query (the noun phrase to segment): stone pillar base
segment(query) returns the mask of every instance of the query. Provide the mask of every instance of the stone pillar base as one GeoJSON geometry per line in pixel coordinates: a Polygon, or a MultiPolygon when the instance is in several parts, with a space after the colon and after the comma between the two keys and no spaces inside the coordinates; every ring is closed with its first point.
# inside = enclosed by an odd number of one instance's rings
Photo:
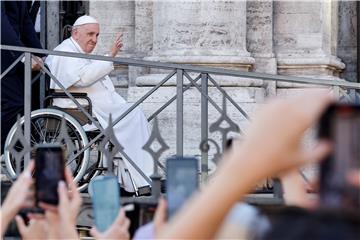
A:
{"type": "MultiPolygon", "coordinates": [[[[317,56],[311,57],[308,56],[300,58],[279,57],[277,58],[278,62],[277,69],[279,75],[286,75],[303,77],[323,79],[332,80],[344,80],[339,77],[341,72],[345,68],[345,64],[338,58],[334,56],[317,56]]],[[[314,85],[306,84],[288,83],[282,82],[278,82],[277,85],[279,87],[314,87],[314,85]]]]}
{"type": "Polygon", "coordinates": [[[171,56],[153,56],[145,57],[144,60],[164,62],[171,63],[183,64],[187,64],[197,66],[215,67],[229,69],[244,71],[251,71],[252,67],[255,62],[254,58],[247,56],[226,56],[222,55],[216,56],[196,56],[176,55],[171,56]]]}

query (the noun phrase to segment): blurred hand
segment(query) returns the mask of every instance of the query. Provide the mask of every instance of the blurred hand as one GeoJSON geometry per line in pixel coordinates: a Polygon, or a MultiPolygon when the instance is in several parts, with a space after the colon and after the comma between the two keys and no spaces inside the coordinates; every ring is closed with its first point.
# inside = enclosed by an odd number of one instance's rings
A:
{"type": "Polygon", "coordinates": [[[32,60],[32,67],[31,65],[32,71],[39,71],[41,70],[41,66],[45,65],[44,64],[43,60],[40,58],[36,56],[32,56],[32,58],[37,58],[36,59],[38,60],[36,61],[33,59],[32,60]]]}
{"type": "Polygon", "coordinates": [[[114,222],[110,227],[109,229],[102,233],[97,231],[96,227],[93,227],[90,232],[91,235],[96,239],[115,239],[120,240],[124,239],[125,240],[130,239],[130,235],[128,230],[130,226],[130,221],[125,215],[124,209],[120,209],[118,216],[114,222]]]}
{"type": "Polygon", "coordinates": [[[40,203],[40,207],[46,210],[46,214],[45,215],[49,222],[56,223],[56,222],[60,223],[57,226],[61,229],[52,229],[52,233],[56,235],[58,233],[62,239],[74,239],[79,237],[76,230],[76,223],[77,217],[81,207],[82,201],[81,197],[73,180],[72,174],[68,167],[65,170],[65,178],[66,182],[69,187],[69,192],[64,182],[60,180],[58,187],[59,201],[59,205],[55,206],[48,204],[44,203],[40,203]]]}
{"type": "Polygon", "coordinates": [[[49,211],[45,211],[45,220],[47,221],[48,225],[48,239],[60,239],[61,237],[61,231],[60,218],[57,212],[49,211]]]}
{"type": "Polygon", "coordinates": [[[123,35],[119,33],[116,37],[116,38],[111,48],[111,56],[114,57],[118,54],[119,50],[121,49],[123,45],[122,41],[122,37],[123,35]]]}
{"type": "Polygon", "coordinates": [[[352,170],[348,175],[348,179],[349,183],[356,187],[358,187],[360,190],[360,170],[352,170]]]}
{"type": "Polygon", "coordinates": [[[21,235],[22,239],[26,240],[29,239],[48,239],[47,230],[47,222],[43,219],[34,219],[30,220],[28,225],[25,224],[24,221],[21,216],[17,215],[15,218],[18,229],[21,235]]]}
{"type": "Polygon", "coordinates": [[[327,91],[315,91],[313,90],[296,97],[289,99],[280,99],[274,100],[263,106],[259,113],[255,116],[245,135],[244,140],[239,147],[232,148],[230,157],[234,164],[238,165],[241,162],[242,165],[246,164],[247,168],[251,168],[257,172],[257,176],[263,178],[280,174],[308,163],[313,163],[322,159],[329,153],[331,148],[330,144],[324,141],[318,143],[314,149],[304,149],[301,143],[304,133],[307,129],[314,125],[324,110],[334,100],[327,91]],[[239,161],[239,158],[244,157],[252,161],[239,161]],[[258,150],[261,145],[261,151],[258,150]]]}
{"type": "Polygon", "coordinates": [[[31,175],[35,164],[32,159],[26,169],[26,170],[21,173],[8,192],[6,197],[1,208],[12,214],[11,219],[15,216],[20,209],[25,208],[34,207],[34,192],[31,186],[34,182],[31,175]]]}
{"type": "Polygon", "coordinates": [[[311,199],[307,193],[308,185],[305,181],[300,174],[298,170],[294,170],[280,177],[282,185],[283,191],[283,195],[286,205],[298,206],[299,207],[311,209],[315,208],[318,204],[318,199],[311,199]]]}
{"type": "Polygon", "coordinates": [[[58,189],[60,201],[59,202],[59,209],[61,218],[70,221],[75,224],[76,222],[77,217],[81,207],[82,201],[80,194],[77,189],[77,186],[73,179],[72,174],[68,167],[67,167],[65,171],[65,177],[67,184],[69,187],[69,192],[67,191],[66,186],[64,182],[60,182],[59,185],[58,189]]]}

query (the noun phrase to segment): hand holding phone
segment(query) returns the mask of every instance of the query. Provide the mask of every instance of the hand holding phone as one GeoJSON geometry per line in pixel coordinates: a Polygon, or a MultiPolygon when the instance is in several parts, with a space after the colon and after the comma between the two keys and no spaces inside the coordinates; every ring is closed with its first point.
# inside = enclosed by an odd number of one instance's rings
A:
{"type": "Polygon", "coordinates": [[[92,180],[91,185],[90,183],[93,208],[94,215],[95,221],[95,225],[98,231],[105,232],[113,223],[117,217],[120,210],[120,193],[118,181],[115,176],[98,176],[92,180]]]}
{"type": "Polygon", "coordinates": [[[167,194],[166,193],[168,208],[168,218],[170,219],[183,205],[188,199],[198,188],[199,177],[198,174],[198,161],[196,158],[184,157],[177,157],[175,158],[171,158],[167,160],[166,188],[167,194]]]}
{"type": "Polygon", "coordinates": [[[333,150],[329,156],[320,164],[320,198],[321,206],[351,209],[360,209],[360,189],[357,188],[349,184],[347,176],[352,169],[360,169],[360,105],[338,104],[334,104],[328,108],[320,119],[319,130],[319,138],[329,140],[333,143],[333,150]]]}
{"type": "Polygon", "coordinates": [[[37,203],[42,202],[54,205],[57,205],[59,201],[58,191],[57,190],[59,181],[65,180],[65,162],[64,158],[63,149],[61,145],[55,144],[41,144],[36,147],[35,170],[35,183],[36,201],[37,203]]]}

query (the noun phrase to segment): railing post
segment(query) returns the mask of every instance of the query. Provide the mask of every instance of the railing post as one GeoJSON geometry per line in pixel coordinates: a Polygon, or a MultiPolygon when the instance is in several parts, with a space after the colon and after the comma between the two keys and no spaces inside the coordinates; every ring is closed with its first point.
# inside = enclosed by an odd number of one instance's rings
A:
{"type": "Polygon", "coordinates": [[[176,124],[177,122],[177,126],[176,133],[177,131],[176,138],[176,150],[177,156],[183,156],[183,70],[181,69],[177,69],[177,112],[176,117],[177,119],[176,124]]]}
{"type": "MultiPolygon", "coordinates": [[[[30,117],[31,111],[31,76],[32,72],[31,67],[31,53],[27,52],[25,54],[25,60],[24,65],[25,63],[24,80],[24,130],[24,134],[25,140],[30,146],[30,137],[31,115],[30,117]]],[[[24,156],[25,167],[26,166],[27,166],[30,160],[30,152],[27,152],[24,156]]]]}
{"type": "Polygon", "coordinates": [[[40,1],[40,10],[39,8],[40,14],[40,41],[42,45],[42,47],[46,49],[47,47],[46,34],[47,36],[47,26],[46,22],[47,13],[47,2],[45,1],[40,1]]]}
{"type": "MultiPolygon", "coordinates": [[[[208,77],[206,73],[202,73],[201,76],[201,90],[203,94],[202,93],[201,100],[201,141],[208,139],[208,101],[206,97],[208,94],[208,77]]],[[[204,184],[205,183],[208,177],[208,151],[202,151],[201,156],[201,180],[204,184]]]]}
{"type": "MultiPolygon", "coordinates": [[[[42,47],[46,49],[47,47],[46,34],[47,36],[47,23],[46,18],[47,14],[47,2],[45,1],[40,1],[40,29],[41,27],[40,36],[40,41],[42,45],[42,47]]],[[[40,78],[40,82],[39,87],[40,85],[40,108],[44,108],[45,90],[45,74],[43,74],[40,78]]]]}

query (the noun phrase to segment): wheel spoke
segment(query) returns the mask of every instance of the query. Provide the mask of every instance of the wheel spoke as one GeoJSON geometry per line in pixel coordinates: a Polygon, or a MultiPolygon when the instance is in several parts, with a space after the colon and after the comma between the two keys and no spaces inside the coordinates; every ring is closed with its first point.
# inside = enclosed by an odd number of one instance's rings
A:
{"type": "MultiPolygon", "coordinates": [[[[43,138],[42,141],[44,144],[46,141],[46,131],[45,133],[43,132],[45,128],[44,129],[44,124],[39,123],[39,128],[41,132],[43,138]]],[[[40,122],[37,119],[36,123],[40,122]]],[[[44,119],[39,119],[39,120],[43,120],[44,119]]]]}
{"type": "Polygon", "coordinates": [[[31,122],[34,128],[38,134],[40,137],[41,135],[41,131],[40,133],[36,125],[32,122],[31,122]]]}
{"type": "Polygon", "coordinates": [[[57,137],[58,137],[59,133],[60,125],[61,127],[61,123],[62,122],[58,121],[55,131],[54,130],[53,142],[55,142],[57,137]]]}

